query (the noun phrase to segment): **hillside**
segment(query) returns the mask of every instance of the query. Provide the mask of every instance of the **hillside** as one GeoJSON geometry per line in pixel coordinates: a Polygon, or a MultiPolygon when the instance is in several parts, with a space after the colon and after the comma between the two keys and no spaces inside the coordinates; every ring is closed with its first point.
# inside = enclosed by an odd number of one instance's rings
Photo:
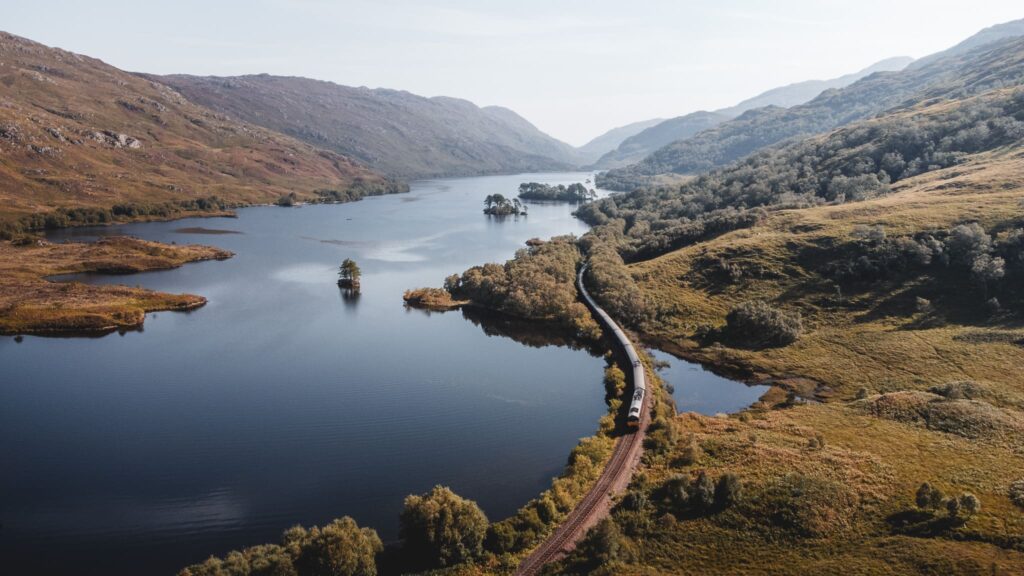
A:
{"type": "Polygon", "coordinates": [[[700,111],[663,121],[626,139],[615,149],[603,155],[594,165],[598,168],[612,168],[629,165],[643,159],[652,152],[674,141],[691,137],[728,120],[728,116],[718,113],[700,111]]]}
{"type": "Polygon", "coordinates": [[[402,91],[351,87],[305,78],[259,75],[235,77],[204,77],[173,75],[149,78],[167,84],[191,100],[228,116],[296,137],[315,146],[353,157],[375,169],[395,177],[418,178],[567,169],[578,163],[574,148],[545,134],[510,110],[498,107],[480,108],[468,101],[445,97],[427,98],[402,91]]]}
{"type": "Polygon", "coordinates": [[[826,90],[841,88],[849,85],[876,72],[900,71],[913,62],[911,57],[894,57],[880,61],[857,72],[826,80],[809,80],[775,88],[741,102],[735,106],[715,111],[733,118],[749,110],[766,106],[777,106],[787,108],[808,102],[826,90]]]}
{"type": "Polygon", "coordinates": [[[860,574],[1019,574],[1024,568],[1024,501],[1010,487],[1024,478],[1024,401],[1021,308],[985,306],[985,298],[997,293],[974,274],[958,269],[957,227],[975,221],[993,236],[991,252],[1007,258],[1006,278],[1021,279],[1021,263],[1009,265],[1011,253],[1000,252],[1023,233],[1024,157],[1019,144],[973,155],[959,165],[908,179],[887,195],[862,202],[773,212],[752,229],[733,232],[629,267],[641,296],[660,310],[643,331],[648,342],[742,378],[777,385],[752,408],[728,418],[681,414],[666,425],[668,440],[648,447],[643,468],[605,526],[549,573],[746,573],[751,565],[772,574],[845,573],[850,565],[860,574]],[[729,339],[730,311],[754,298],[769,302],[775,310],[800,316],[803,329],[798,341],[785,346],[751,346],[729,339]],[[865,259],[877,267],[895,248],[941,237],[942,231],[954,231],[943,240],[952,261],[910,265],[903,259],[856,277],[836,275],[835,263],[865,259]],[[726,476],[731,487],[703,496],[701,485],[721,486],[726,476]],[[917,495],[925,482],[931,491],[923,501],[917,495]]]}
{"type": "Polygon", "coordinates": [[[911,66],[900,72],[876,73],[839,90],[828,90],[810,102],[787,109],[769,107],[753,110],[689,139],[675,142],[658,150],[638,163],[621,169],[611,170],[600,179],[601,187],[627,190],[644,184],[650,176],[663,173],[694,174],[740,159],[760,149],[790,139],[826,131],[905,104],[929,98],[954,98],[1004,85],[1016,84],[1024,72],[1021,59],[1022,42],[1019,36],[980,45],[965,52],[954,51],[919,66],[911,66]]]}
{"type": "MultiPolygon", "coordinates": [[[[564,560],[546,568],[544,574],[645,574],[766,572],[775,574],[842,573],[857,565],[857,574],[1019,574],[1024,567],[1024,500],[1014,487],[1024,483],[1024,388],[1018,375],[1024,368],[1024,301],[1019,290],[1024,268],[1024,87],[1007,87],[952,101],[936,100],[764,151],[673,190],[635,192],[589,204],[583,215],[597,226],[578,241],[579,255],[564,247],[565,268],[585,258],[589,265],[588,285],[613,317],[631,324],[644,341],[733,378],[772,386],[756,405],[735,415],[655,414],[640,469],[610,515],[564,560]]],[[[536,249],[504,264],[476,267],[445,284],[475,303],[517,315],[580,324],[572,299],[533,301],[519,294],[572,294],[571,273],[557,273],[551,257],[536,249]]]]}
{"type": "Polygon", "coordinates": [[[213,210],[236,203],[271,202],[290,192],[305,198],[316,198],[315,190],[332,190],[350,197],[398,190],[402,187],[348,158],[248,124],[237,122],[190,102],[169,87],[119,70],[95,59],[48,47],[10,34],[0,33],[0,216],[0,224],[9,229],[15,221],[36,214],[36,225],[58,208],[70,210],[47,224],[58,225],[109,220],[113,206],[120,205],[118,214],[126,217],[159,208],[158,213],[174,210],[213,210]]]}
{"type": "Polygon", "coordinates": [[[965,53],[976,48],[1012,37],[1024,36],[1024,18],[991,26],[982,30],[954,46],[943,51],[923,57],[912,63],[909,67],[921,67],[941,58],[965,53]]]}
{"type": "Polygon", "coordinates": [[[897,57],[881,61],[858,72],[827,80],[812,80],[775,88],[743,101],[734,106],[710,112],[701,111],[663,121],[625,140],[614,150],[607,153],[594,164],[599,168],[617,168],[638,162],[657,150],[673,142],[689,138],[700,132],[752,109],[768,106],[789,107],[805,103],[830,88],[841,88],[877,71],[891,71],[903,69],[912,59],[904,57],[897,57]]]}
{"type": "Polygon", "coordinates": [[[576,149],[581,162],[585,164],[591,164],[595,162],[605,154],[614,150],[627,139],[643,131],[664,121],[662,117],[633,123],[623,126],[614,128],[595,138],[576,149]]]}

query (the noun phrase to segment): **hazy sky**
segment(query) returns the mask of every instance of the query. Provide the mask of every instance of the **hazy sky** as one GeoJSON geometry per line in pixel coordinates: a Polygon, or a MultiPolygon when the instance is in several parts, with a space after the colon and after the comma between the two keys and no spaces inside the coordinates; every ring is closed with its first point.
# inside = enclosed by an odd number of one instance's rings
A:
{"type": "Polygon", "coordinates": [[[952,45],[987,25],[1024,17],[1022,1],[784,0],[716,0],[709,2],[662,0],[237,0],[0,0],[0,28],[50,45],[90,55],[129,71],[230,75],[265,72],[325,79],[348,85],[397,88],[424,95],[449,95],[512,108],[548,133],[578,146],[611,127],[653,117],[671,117],[696,110],[724,107],[769,88],[805,79],[835,77],[893,55],[921,56],[952,45]]]}

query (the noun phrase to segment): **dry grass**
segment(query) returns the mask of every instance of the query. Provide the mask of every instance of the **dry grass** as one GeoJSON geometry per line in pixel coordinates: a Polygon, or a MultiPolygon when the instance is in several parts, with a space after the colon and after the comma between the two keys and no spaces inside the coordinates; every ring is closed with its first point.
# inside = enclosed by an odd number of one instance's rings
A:
{"type": "Polygon", "coordinates": [[[932,432],[912,425],[878,419],[843,404],[805,404],[788,410],[748,413],[741,418],[707,417],[691,414],[682,415],[674,422],[683,436],[692,434],[704,450],[700,460],[687,467],[679,464],[685,442],[680,444],[674,455],[644,470],[643,484],[657,486],[671,475],[705,470],[714,478],[731,471],[741,478],[745,495],[739,506],[709,515],[669,520],[655,517],[649,531],[634,540],[640,557],[615,573],[638,574],[1019,574],[1024,568],[1024,553],[1006,545],[1024,534],[1024,520],[1007,497],[1009,484],[1024,464],[1024,457],[1006,447],[979,444],[957,436],[932,432]],[[982,499],[982,512],[959,525],[924,535],[909,535],[896,528],[897,519],[914,512],[913,491],[925,480],[953,495],[968,490],[982,499]],[[810,449],[808,441],[818,433],[826,439],[825,449],[810,449]],[[801,491],[780,495],[779,487],[799,486],[801,491]],[[789,513],[790,523],[779,520],[779,512],[789,513]]]}
{"type": "Polygon", "coordinates": [[[762,226],[735,232],[631,267],[646,297],[669,311],[645,336],[683,355],[729,368],[750,380],[798,376],[822,384],[842,397],[851,398],[862,386],[872,392],[920,389],[958,379],[974,379],[1020,399],[1024,394],[1020,373],[1024,372],[1024,354],[1015,341],[1024,338],[1024,328],[1015,324],[977,325],[941,318],[924,326],[902,312],[913,303],[915,285],[877,286],[861,294],[845,295],[844,307],[831,305],[828,282],[800,265],[795,256],[805,249],[847,240],[855,226],[883,224],[891,235],[946,228],[960,222],[976,220],[989,225],[1022,217],[1020,203],[1024,196],[1024,153],[1003,151],[978,157],[971,163],[902,182],[894,194],[865,202],[775,213],[762,226]],[[721,325],[731,306],[756,297],[802,313],[808,333],[792,346],[755,351],[713,346],[700,348],[691,338],[700,325],[721,325]],[[722,257],[751,273],[735,284],[701,282],[693,272],[701,259],[722,257]]]}
{"type": "Polygon", "coordinates": [[[642,291],[662,312],[644,337],[680,355],[710,363],[751,381],[770,380],[799,393],[825,400],[781,408],[786,396],[778,389],[757,407],[732,417],[678,416],[673,423],[682,439],[692,434],[704,453],[696,463],[686,466],[681,441],[669,456],[649,461],[636,483],[657,498],[657,489],[669,476],[706,471],[714,478],[731,471],[742,479],[745,495],[740,505],[717,513],[665,517],[663,504],[650,509],[651,528],[630,538],[636,557],[596,572],[611,574],[1024,574],[1024,517],[1009,496],[1024,467],[1024,351],[1017,342],[1024,337],[1024,327],[1012,322],[973,322],[965,315],[950,314],[925,321],[912,309],[916,284],[875,284],[835,305],[830,284],[797,257],[808,249],[848,241],[855,226],[883,224],[891,236],[949,227],[973,219],[985,225],[1021,221],[1024,192],[1024,154],[1017,150],[980,155],[967,164],[899,183],[892,195],[864,202],[774,213],[757,228],[738,231],[631,267],[642,291]],[[753,350],[698,344],[693,337],[702,325],[721,326],[733,305],[757,298],[802,314],[806,331],[797,343],[784,347],[753,350]],[[914,492],[926,480],[950,495],[970,492],[981,498],[982,512],[963,523],[950,522],[915,509],[914,492]],[[701,264],[720,257],[744,270],[739,280],[718,282],[701,273],[701,264]],[[956,388],[960,396],[944,397],[943,383],[971,379],[979,384],[956,388]],[[825,449],[812,448],[810,438],[824,437],[825,449]],[[853,399],[863,387],[869,397],[853,399]]]}
{"type": "Polygon", "coordinates": [[[205,298],[193,295],[176,295],[129,287],[50,282],[46,280],[47,276],[87,272],[112,273],[126,273],[173,268],[188,262],[230,258],[231,252],[204,246],[172,246],[130,238],[119,237],[104,239],[94,243],[52,244],[40,241],[28,246],[15,246],[10,243],[0,243],[0,333],[75,334],[101,333],[114,330],[136,328],[142,325],[145,313],[160,310],[189,310],[206,304],[205,298]]]}

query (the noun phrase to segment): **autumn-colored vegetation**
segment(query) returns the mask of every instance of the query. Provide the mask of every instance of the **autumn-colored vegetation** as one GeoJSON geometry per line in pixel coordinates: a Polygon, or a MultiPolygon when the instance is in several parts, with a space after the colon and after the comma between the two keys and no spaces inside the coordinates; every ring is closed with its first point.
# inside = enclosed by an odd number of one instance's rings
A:
{"type": "Polygon", "coordinates": [[[56,282],[45,280],[49,276],[88,272],[112,274],[121,274],[178,267],[188,262],[229,258],[231,253],[220,249],[203,246],[174,246],[124,237],[110,237],[91,243],[71,243],[55,244],[32,238],[19,242],[0,242],[0,333],[15,334],[50,334],[101,333],[121,329],[132,329],[142,326],[146,312],[165,310],[189,310],[206,304],[205,298],[193,295],[177,295],[115,285],[94,285],[75,282],[56,282]]]}

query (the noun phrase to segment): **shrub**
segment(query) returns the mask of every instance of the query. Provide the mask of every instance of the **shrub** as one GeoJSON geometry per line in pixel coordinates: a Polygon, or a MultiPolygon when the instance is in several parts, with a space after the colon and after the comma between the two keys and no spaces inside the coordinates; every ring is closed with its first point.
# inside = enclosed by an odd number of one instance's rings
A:
{"type": "Polygon", "coordinates": [[[715,488],[714,498],[716,503],[723,508],[734,505],[742,499],[742,485],[738,476],[732,473],[726,473],[719,478],[715,488]]]}
{"type": "Polygon", "coordinates": [[[703,451],[699,443],[697,442],[695,437],[691,435],[686,445],[683,449],[680,458],[680,463],[684,465],[692,465],[698,462],[703,456],[703,451]]]}
{"type": "Polygon", "coordinates": [[[626,386],[626,377],[624,372],[615,364],[611,364],[605,369],[604,381],[606,393],[609,398],[618,398],[622,396],[626,386]]]}
{"type": "Polygon", "coordinates": [[[488,527],[487,518],[475,502],[461,498],[446,487],[436,486],[432,491],[423,495],[410,495],[405,500],[404,509],[400,517],[400,535],[407,551],[423,560],[443,566],[456,564],[479,557],[483,550],[483,543],[488,527]]]}
{"type": "Polygon", "coordinates": [[[706,472],[702,470],[694,481],[690,491],[690,502],[693,507],[700,509],[709,509],[715,504],[715,485],[706,472]]]}
{"type": "Polygon", "coordinates": [[[320,528],[315,527],[308,530],[296,526],[284,534],[284,545],[294,557],[295,568],[301,576],[374,576],[376,572],[375,555],[383,550],[382,542],[374,531],[368,528],[359,528],[352,518],[345,517],[320,528]]]}
{"type": "Polygon", "coordinates": [[[618,526],[612,519],[605,517],[596,526],[589,531],[580,546],[580,551],[584,558],[597,565],[605,565],[612,562],[624,560],[626,556],[625,538],[618,526]]]}
{"type": "Polygon", "coordinates": [[[321,528],[315,527],[308,530],[298,525],[284,532],[281,545],[272,544],[256,546],[228,553],[224,558],[212,557],[202,563],[186,567],[179,572],[179,576],[376,576],[376,555],[383,550],[383,545],[375,531],[369,528],[360,528],[350,517],[343,517],[321,528]]]}
{"type": "Polygon", "coordinates": [[[954,518],[958,517],[961,509],[961,505],[959,499],[954,497],[950,498],[946,501],[946,506],[948,514],[950,518],[954,518]]]}
{"type": "Polygon", "coordinates": [[[917,490],[915,497],[915,502],[918,507],[924,509],[933,507],[931,497],[933,489],[929,482],[923,482],[917,490]]]}
{"type": "Polygon", "coordinates": [[[755,300],[743,303],[733,308],[726,317],[726,334],[735,342],[750,346],[784,346],[795,342],[800,336],[803,329],[800,313],[791,313],[776,309],[764,301],[755,300]]]}
{"type": "Polygon", "coordinates": [[[1020,507],[1024,508],[1024,478],[1011,483],[1009,490],[1009,497],[1014,504],[1020,507]]]}
{"type": "Polygon", "coordinates": [[[969,516],[972,516],[980,512],[981,508],[980,500],[973,494],[968,492],[969,493],[963,493],[959,498],[959,506],[962,511],[969,516]]]}

